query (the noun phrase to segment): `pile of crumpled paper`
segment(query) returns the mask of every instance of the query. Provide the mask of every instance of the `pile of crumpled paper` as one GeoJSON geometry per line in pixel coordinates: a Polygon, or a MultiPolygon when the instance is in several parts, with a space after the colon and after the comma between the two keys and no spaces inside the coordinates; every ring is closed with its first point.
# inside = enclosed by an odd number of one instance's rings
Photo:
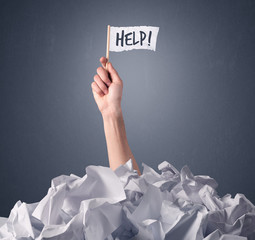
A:
{"type": "Polygon", "coordinates": [[[131,159],[114,171],[108,167],[91,165],[86,168],[86,173],[82,178],[72,174],[70,176],[62,175],[53,179],[47,194],[40,202],[29,204],[19,201],[15,205],[11,211],[9,218],[4,220],[0,229],[0,239],[31,239],[96,240],[124,240],[128,239],[151,240],[161,240],[165,239],[178,240],[251,240],[255,239],[255,206],[242,194],[237,194],[233,199],[229,193],[220,199],[215,190],[218,184],[214,179],[203,175],[194,176],[186,165],[179,171],[168,162],[164,161],[158,167],[160,174],[143,163],[143,172],[140,177],[135,169],[134,171],[131,159]]]}

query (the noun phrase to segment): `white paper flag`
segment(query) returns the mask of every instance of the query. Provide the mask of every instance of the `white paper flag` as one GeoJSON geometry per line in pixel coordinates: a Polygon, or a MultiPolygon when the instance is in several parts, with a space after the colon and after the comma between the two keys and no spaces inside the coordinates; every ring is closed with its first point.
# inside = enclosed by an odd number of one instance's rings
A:
{"type": "Polygon", "coordinates": [[[111,25],[110,30],[110,51],[118,52],[122,51],[126,51],[136,49],[144,49],[151,50],[155,51],[156,49],[157,35],[158,35],[159,27],[148,26],[144,26],[122,27],[112,27],[111,25]]]}

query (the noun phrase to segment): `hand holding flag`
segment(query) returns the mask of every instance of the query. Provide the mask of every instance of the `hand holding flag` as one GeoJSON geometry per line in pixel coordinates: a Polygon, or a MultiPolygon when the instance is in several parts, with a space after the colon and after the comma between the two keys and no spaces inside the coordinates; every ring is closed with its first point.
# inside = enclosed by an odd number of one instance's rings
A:
{"type": "Polygon", "coordinates": [[[107,31],[107,43],[106,58],[104,57],[100,58],[100,60],[102,67],[97,68],[97,73],[94,77],[94,81],[91,85],[94,97],[99,109],[102,114],[107,114],[112,112],[116,113],[121,112],[121,101],[122,95],[123,83],[117,72],[109,61],[109,51],[113,51],[117,52],[138,49],[156,50],[156,44],[159,27],[146,26],[126,27],[110,27],[108,24],[107,31]]]}
{"type": "Polygon", "coordinates": [[[109,113],[119,114],[121,110],[121,103],[122,95],[123,83],[117,72],[109,61],[108,63],[106,57],[101,57],[100,60],[102,67],[98,67],[97,69],[97,73],[94,77],[94,81],[91,85],[93,94],[99,110],[101,113],[105,115],[109,113]],[[106,62],[107,64],[107,70],[105,69],[106,67],[106,62]]]}

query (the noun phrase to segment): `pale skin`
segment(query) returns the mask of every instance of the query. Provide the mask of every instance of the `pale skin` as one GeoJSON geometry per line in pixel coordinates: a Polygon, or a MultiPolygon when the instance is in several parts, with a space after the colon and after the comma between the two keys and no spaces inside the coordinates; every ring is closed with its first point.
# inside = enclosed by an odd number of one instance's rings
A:
{"type": "Polygon", "coordinates": [[[124,164],[130,159],[132,159],[133,167],[137,171],[140,176],[141,174],[139,168],[131,150],[128,143],[123,116],[122,112],[121,103],[123,88],[123,82],[119,76],[118,72],[114,68],[111,63],[106,61],[108,60],[104,57],[100,57],[101,66],[97,68],[97,74],[94,76],[94,80],[91,84],[91,86],[94,98],[103,119],[104,130],[107,148],[110,169],[114,170],[124,164]]]}

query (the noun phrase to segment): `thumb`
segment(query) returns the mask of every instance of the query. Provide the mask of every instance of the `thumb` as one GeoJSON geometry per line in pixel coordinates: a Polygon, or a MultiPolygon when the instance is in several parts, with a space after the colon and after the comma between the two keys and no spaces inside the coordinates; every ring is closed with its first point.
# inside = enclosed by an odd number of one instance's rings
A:
{"type": "Polygon", "coordinates": [[[122,84],[122,81],[118,74],[118,73],[114,68],[111,63],[112,62],[107,62],[106,66],[109,73],[111,77],[113,83],[117,83],[122,84]]]}

